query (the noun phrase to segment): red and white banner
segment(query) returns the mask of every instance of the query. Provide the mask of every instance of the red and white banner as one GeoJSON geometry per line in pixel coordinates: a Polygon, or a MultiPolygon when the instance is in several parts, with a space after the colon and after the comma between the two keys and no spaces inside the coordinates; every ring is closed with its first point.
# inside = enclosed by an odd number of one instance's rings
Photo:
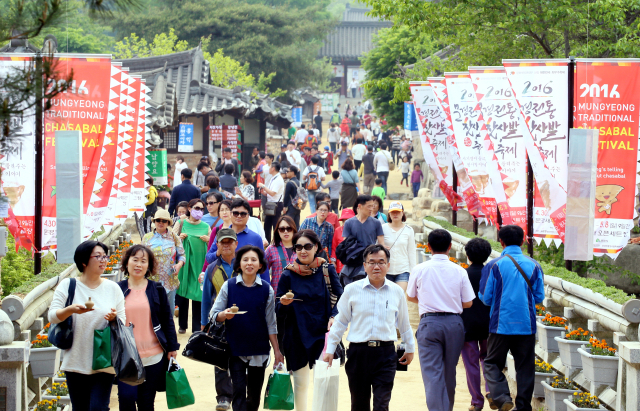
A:
{"type": "Polygon", "coordinates": [[[488,137],[492,144],[494,154],[500,170],[500,175],[510,211],[512,223],[519,225],[526,231],[527,224],[526,217],[527,196],[526,195],[527,161],[524,137],[528,132],[521,116],[520,112],[503,67],[468,67],[475,90],[480,109],[484,118],[488,137]]]}
{"type": "Polygon", "coordinates": [[[451,111],[449,100],[449,91],[447,87],[446,79],[442,77],[430,77],[428,80],[446,117],[447,138],[453,162],[458,178],[458,188],[457,192],[462,192],[462,196],[466,205],[468,212],[476,218],[479,218],[479,222],[483,221],[484,215],[481,209],[481,205],[479,197],[475,190],[470,178],[468,178],[469,172],[461,157],[456,140],[452,122],[451,111]]]}
{"type": "MultiPolygon", "coordinates": [[[[82,132],[83,192],[85,199],[83,205],[84,211],[87,208],[96,179],[97,168],[93,165],[99,161],[107,124],[109,105],[111,70],[111,56],[89,58],[66,55],[56,55],[57,65],[57,78],[64,79],[73,72],[73,83],[67,91],[60,94],[50,101],[50,108],[44,112],[44,156],[43,179],[43,216],[42,227],[43,248],[54,249],[57,243],[56,216],[56,184],[55,131],[77,130],[82,132]]],[[[61,85],[64,80],[53,81],[47,85],[48,90],[61,85]]]]}
{"type": "Polygon", "coordinates": [[[136,131],[135,152],[133,168],[131,195],[129,206],[129,212],[135,212],[140,218],[145,210],[146,196],[148,192],[146,188],[149,184],[145,181],[147,177],[146,171],[147,153],[145,145],[146,107],[146,94],[148,90],[143,79],[141,81],[141,88],[137,103],[138,105],[136,113],[136,131]]]}
{"type": "Polygon", "coordinates": [[[534,237],[538,243],[543,240],[548,244],[553,240],[558,246],[564,237],[567,179],[568,168],[567,163],[568,112],[568,60],[559,60],[503,60],[503,65],[522,114],[533,139],[533,144],[538,150],[546,167],[554,179],[538,178],[538,174],[544,174],[544,170],[538,169],[536,175],[536,194],[534,198],[534,214],[536,218],[534,225],[534,237]],[[563,196],[565,204],[557,205],[558,199],[553,193],[563,196]],[[559,193],[554,184],[559,184],[565,194],[559,193]]]}
{"type": "Polygon", "coordinates": [[[424,158],[435,177],[441,190],[452,206],[454,210],[458,210],[459,202],[463,199],[453,191],[453,167],[450,149],[447,140],[446,116],[440,106],[429,82],[410,82],[410,89],[418,123],[418,130],[424,158]]]}
{"type": "Polygon", "coordinates": [[[581,60],[576,62],[574,112],[574,128],[599,129],[599,139],[596,181],[596,199],[594,229],[594,254],[600,256],[605,254],[615,259],[627,243],[637,215],[635,205],[637,196],[638,146],[638,108],[640,104],[640,60],[635,59],[609,60],[581,60]]]}

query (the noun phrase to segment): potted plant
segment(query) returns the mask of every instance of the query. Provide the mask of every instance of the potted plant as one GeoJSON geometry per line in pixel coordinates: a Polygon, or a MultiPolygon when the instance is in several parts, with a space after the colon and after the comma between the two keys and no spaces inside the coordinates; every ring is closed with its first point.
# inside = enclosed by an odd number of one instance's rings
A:
{"type": "Polygon", "coordinates": [[[568,398],[562,401],[567,405],[567,411],[576,411],[598,409],[602,408],[597,398],[589,393],[575,393],[568,398]]]}
{"type": "Polygon", "coordinates": [[[541,322],[536,322],[537,330],[539,334],[539,338],[538,341],[542,349],[550,353],[553,352],[559,352],[558,344],[555,340],[555,337],[559,337],[564,333],[566,324],[566,319],[556,316],[552,316],[551,314],[547,313],[541,322]]]}
{"type": "Polygon", "coordinates": [[[50,327],[51,324],[49,323],[47,323],[39,334],[42,335],[48,335],[48,334],[50,327]]]}
{"type": "Polygon", "coordinates": [[[56,398],[52,400],[40,400],[32,410],[33,411],[61,411],[64,406],[63,404],[59,404],[56,398]]]}
{"type": "Polygon", "coordinates": [[[619,359],[615,349],[608,346],[605,339],[599,340],[593,336],[587,345],[577,349],[581,356],[583,370],[585,378],[597,385],[605,385],[614,386],[617,380],[618,365],[619,359]]]}
{"type": "Polygon", "coordinates": [[[54,382],[51,388],[47,389],[45,393],[41,398],[48,400],[57,400],[58,404],[63,405],[71,404],[70,400],[68,387],[66,382],[58,383],[54,382]]]}
{"type": "Polygon", "coordinates": [[[557,376],[554,371],[551,365],[541,360],[535,359],[535,382],[533,396],[537,398],[545,397],[544,387],[543,389],[542,383],[548,379],[551,379],[557,376]]]}
{"type": "Polygon", "coordinates": [[[552,380],[542,381],[541,384],[543,386],[545,395],[545,401],[548,411],[564,411],[567,409],[562,401],[569,396],[580,391],[573,382],[563,377],[556,376],[552,380]]]}
{"type": "Polygon", "coordinates": [[[546,316],[547,312],[546,308],[541,304],[537,304],[535,305],[536,313],[536,317],[539,321],[540,320],[546,316]]]}
{"type": "Polygon", "coordinates": [[[578,351],[579,348],[587,343],[589,339],[589,332],[582,329],[583,328],[579,328],[570,332],[563,337],[554,337],[558,345],[561,361],[564,366],[576,369],[578,368],[582,368],[582,361],[580,353],[578,351]]]}
{"type": "Polygon", "coordinates": [[[66,375],[64,371],[58,371],[58,373],[54,376],[53,381],[54,382],[59,382],[57,383],[66,382],[66,375]]]}
{"type": "Polygon", "coordinates": [[[49,342],[47,335],[37,335],[36,340],[32,341],[29,360],[33,377],[35,378],[48,377],[53,377],[59,369],[60,361],[60,350],[49,342]]]}

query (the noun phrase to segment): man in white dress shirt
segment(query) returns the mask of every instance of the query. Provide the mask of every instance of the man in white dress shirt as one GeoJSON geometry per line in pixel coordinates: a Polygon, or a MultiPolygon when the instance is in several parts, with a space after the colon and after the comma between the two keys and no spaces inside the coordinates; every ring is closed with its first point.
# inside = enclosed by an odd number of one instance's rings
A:
{"type": "Polygon", "coordinates": [[[300,128],[297,131],[295,135],[295,142],[298,143],[302,143],[304,144],[309,133],[308,132],[305,128],[305,124],[301,124],[300,128]]]}
{"type": "Polygon", "coordinates": [[[410,324],[407,303],[404,292],[401,287],[386,279],[386,274],[389,268],[390,253],[382,244],[375,244],[367,247],[363,253],[366,278],[347,285],[338,303],[338,313],[330,330],[324,362],[332,363],[336,348],[347,328],[351,325],[347,338],[349,345],[345,370],[348,377],[353,411],[370,410],[370,399],[373,390],[373,411],[388,411],[398,362],[408,366],[413,360],[415,349],[415,342],[410,324]],[[406,345],[405,354],[398,360],[395,348],[397,337],[396,328],[399,330],[402,340],[406,345]]]}
{"type": "Polygon", "coordinates": [[[275,202],[276,206],[275,215],[272,216],[264,215],[264,228],[267,241],[269,244],[271,241],[271,237],[273,232],[273,228],[280,217],[282,213],[285,183],[280,173],[281,164],[277,162],[273,162],[269,170],[271,178],[267,186],[266,184],[259,183],[257,188],[261,189],[262,194],[267,196],[267,203],[275,202]]]}

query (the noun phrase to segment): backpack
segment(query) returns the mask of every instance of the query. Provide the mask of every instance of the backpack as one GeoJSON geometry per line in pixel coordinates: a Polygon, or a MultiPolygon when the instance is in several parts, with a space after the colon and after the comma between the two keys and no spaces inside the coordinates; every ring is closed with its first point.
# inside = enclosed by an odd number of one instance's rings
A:
{"type": "Polygon", "coordinates": [[[308,196],[306,190],[301,186],[293,182],[296,186],[297,187],[296,194],[293,198],[291,202],[292,202],[292,206],[297,210],[303,210],[306,206],[308,202],[308,196]]]}
{"type": "Polygon", "coordinates": [[[335,113],[331,116],[330,123],[340,123],[340,115],[338,113],[335,113]]]}
{"type": "Polygon", "coordinates": [[[319,177],[318,172],[319,166],[317,166],[315,170],[316,171],[311,171],[311,167],[309,173],[307,174],[306,183],[305,183],[307,191],[315,191],[319,189],[319,183],[318,185],[319,177]]]}

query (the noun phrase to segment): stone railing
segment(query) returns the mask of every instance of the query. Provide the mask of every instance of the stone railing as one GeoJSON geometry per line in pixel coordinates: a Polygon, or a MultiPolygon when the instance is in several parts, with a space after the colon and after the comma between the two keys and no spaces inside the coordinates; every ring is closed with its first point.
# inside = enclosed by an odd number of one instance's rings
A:
{"type": "MultiPolygon", "coordinates": [[[[632,411],[640,410],[640,344],[638,335],[640,319],[640,300],[630,299],[622,305],[591,290],[556,277],[544,275],[545,299],[543,304],[551,315],[563,317],[566,321],[569,330],[583,329],[600,340],[604,339],[617,350],[617,355],[611,358],[612,365],[608,370],[596,368],[594,372],[576,353],[580,343],[574,344],[574,359],[578,358],[578,364],[567,361],[567,353],[561,357],[559,345],[554,336],[563,337],[565,332],[564,327],[553,330],[549,327],[544,327],[540,318],[538,322],[538,343],[536,347],[536,356],[551,365],[554,375],[564,376],[574,382],[579,389],[597,396],[601,404],[606,408],[617,411],[632,411]],[[614,376],[610,381],[604,382],[607,373],[614,376]],[[548,336],[549,331],[556,333],[548,336]]],[[[568,411],[568,406],[562,400],[567,398],[566,393],[562,393],[558,403],[558,398],[545,400],[546,389],[542,389],[541,379],[547,375],[537,373],[536,384],[532,406],[537,410],[542,407],[551,411],[568,411]]],[[[464,246],[470,239],[450,231],[453,240],[452,252],[458,260],[465,261],[464,246]]],[[[517,392],[515,381],[515,371],[513,361],[507,360],[507,374],[513,396],[517,392]]],[[[442,227],[431,221],[423,220],[425,234],[416,234],[416,241],[421,240],[431,231],[442,227]]],[[[419,261],[423,261],[429,257],[421,250],[417,250],[419,261]]],[[[499,257],[500,253],[493,251],[491,258],[499,257]]]]}
{"type": "MultiPolygon", "coordinates": [[[[43,329],[48,320],[48,312],[56,287],[63,279],[77,276],[78,270],[73,264],[57,276],[48,280],[37,286],[24,297],[9,295],[2,300],[1,310],[7,315],[13,326],[13,343],[6,345],[0,345],[0,398],[3,394],[1,390],[6,389],[6,411],[26,411],[31,409],[37,402],[42,400],[44,391],[52,386],[54,377],[34,377],[33,366],[28,366],[30,362],[30,344],[43,329]]],[[[107,232],[101,235],[98,240],[108,245],[111,254],[117,250],[121,242],[129,240],[131,235],[125,232],[122,225],[117,225],[107,232]]],[[[120,277],[119,271],[109,275],[103,275],[111,280],[118,281],[120,277]]],[[[55,371],[59,368],[60,354],[56,358],[55,371]]]]}

